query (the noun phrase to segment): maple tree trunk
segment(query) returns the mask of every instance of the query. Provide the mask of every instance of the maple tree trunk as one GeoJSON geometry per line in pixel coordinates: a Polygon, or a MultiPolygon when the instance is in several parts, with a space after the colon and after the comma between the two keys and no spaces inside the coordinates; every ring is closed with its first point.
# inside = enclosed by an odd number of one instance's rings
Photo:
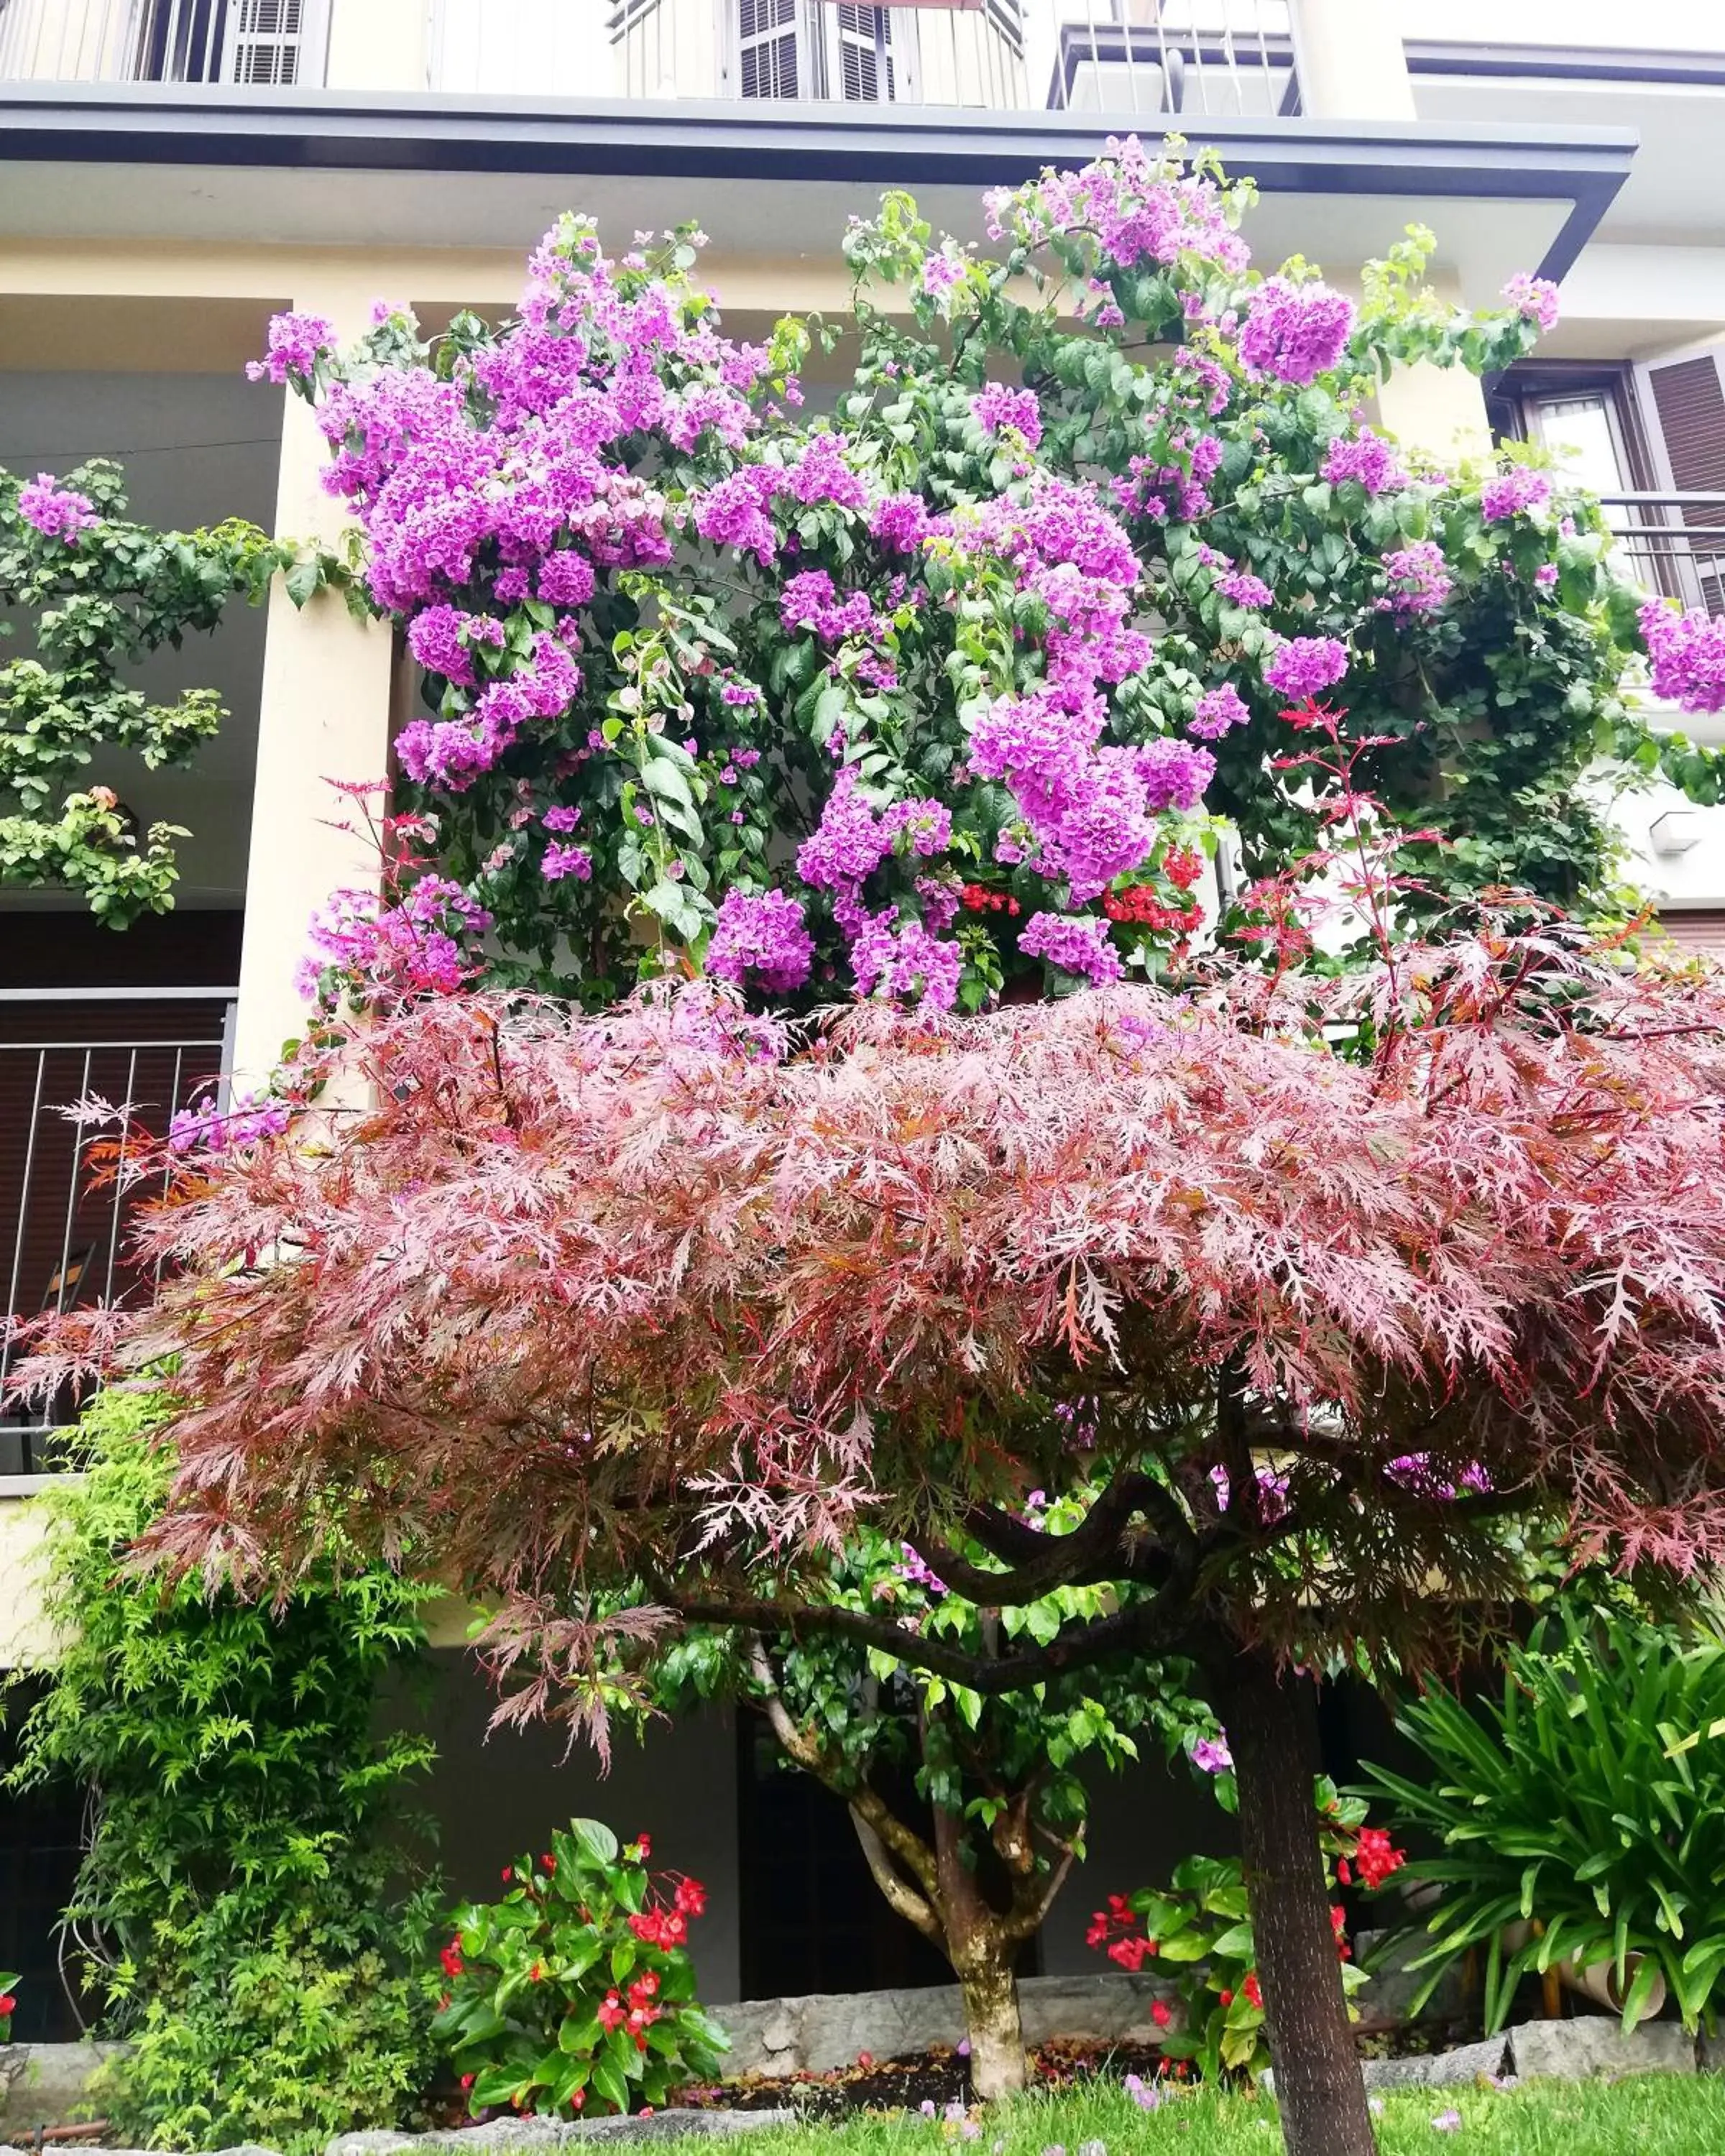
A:
{"type": "Polygon", "coordinates": [[[1312,1802],[1312,1769],[1306,1738],[1314,1709],[1299,1679],[1277,1671],[1268,1656],[1248,1651],[1227,1671],[1224,1721],[1236,1774],[1244,1867],[1287,2156],[1375,2156],[1377,2143],[1348,2013],[1312,1802]]]}

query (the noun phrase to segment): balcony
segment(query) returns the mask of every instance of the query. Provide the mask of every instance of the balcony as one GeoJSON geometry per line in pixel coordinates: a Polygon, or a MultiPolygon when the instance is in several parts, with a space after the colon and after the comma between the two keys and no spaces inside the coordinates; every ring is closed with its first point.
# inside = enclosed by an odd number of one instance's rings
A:
{"type": "MultiPolygon", "coordinates": [[[[152,1193],[149,1185],[123,1188],[105,1168],[116,1139],[142,1133],[165,1136],[172,1116],[221,1080],[231,1005],[223,989],[0,990],[0,1282],[13,1319],[143,1295],[153,1283],[127,1252],[127,1224],[152,1193]],[[120,1122],[97,1127],[74,1120],[66,1111],[95,1095],[120,1110],[120,1122]]],[[[40,1409],[0,1406],[0,1478],[54,1472],[78,1403],[68,1398],[40,1409]]],[[[0,1394],[16,1356],[9,1337],[0,1334],[0,1394]]]]}
{"type": "Polygon", "coordinates": [[[343,73],[363,47],[367,86],[559,103],[609,99],[956,108],[1004,113],[1064,110],[1170,123],[1186,116],[1274,116],[1298,110],[1287,0],[898,0],[886,6],[825,0],[403,0],[383,11],[377,0],[0,0],[0,84],[208,86],[213,93],[349,87],[343,73]]]}
{"type": "Polygon", "coordinates": [[[1600,496],[1621,566],[1651,594],[1674,598],[1686,608],[1701,608],[1714,618],[1725,616],[1725,495],[1691,492],[1658,493],[1640,492],[1600,496]]]}
{"type": "Polygon", "coordinates": [[[255,87],[306,85],[323,82],[330,0],[0,0],[0,81],[102,85],[155,83],[255,87]]]}

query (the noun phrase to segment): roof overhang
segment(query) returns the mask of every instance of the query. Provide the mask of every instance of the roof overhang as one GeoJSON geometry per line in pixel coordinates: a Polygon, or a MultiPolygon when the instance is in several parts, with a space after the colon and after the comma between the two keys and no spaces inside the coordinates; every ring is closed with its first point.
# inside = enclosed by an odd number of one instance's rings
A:
{"type": "MultiPolygon", "coordinates": [[[[0,238],[171,237],[357,244],[385,236],[401,243],[517,245],[537,214],[574,201],[620,225],[664,225],[697,211],[725,252],[830,250],[845,212],[888,186],[916,189],[927,212],[963,238],[980,232],[978,191],[1086,160],[1135,124],[1133,115],[638,100],[540,101],[424,94],[247,93],[156,85],[90,89],[58,85],[0,87],[0,238]]],[[[1213,145],[1230,170],[1255,176],[1263,196],[1252,237],[1263,256],[1315,244],[1337,264],[1370,252],[1431,206],[1464,287],[1497,271],[1496,259],[1561,276],[1627,177],[1637,140],[1630,131],[1187,117],[1191,139],[1213,145]],[[1312,198],[1330,204],[1315,223],[1312,198]]]]}

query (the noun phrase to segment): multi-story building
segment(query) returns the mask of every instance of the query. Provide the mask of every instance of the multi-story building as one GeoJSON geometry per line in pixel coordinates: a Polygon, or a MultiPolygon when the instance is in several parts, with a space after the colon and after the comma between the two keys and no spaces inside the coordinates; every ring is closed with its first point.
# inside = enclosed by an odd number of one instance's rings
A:
{"type": "MultiPolygon", "coordinates": [[[[704,268],[738,334],[757,334],[782,311],[845,305],[836,242],[848,213],[904,185],[947,230],[980,238],[980,189],[1092,154],[1109,132],[1182,131],[1260,182],[1248,233],[1261,260],[1303,249],[1340,283],[1418,219],[1437,229],[1444,288],[1483,304],[1522,268],[1562,280],[1565,319],[1538,360],[1495,382],[1414,368],[1384,386],[1380,424],[1441,454],[1526,434],[1552,444],[1609,501],[1628,561],[1652,588],[1725,609],[1725,213],[1718,209],[1725,54],[1457,41],[1384,0],[0,0],[0,463],[33,474],[105,452],[124,462],[141,516],[181,527],[235,512],[300,538],[328,528],[318,439],[304,408],[243,378],[272,312],[291,305],[357,327],[376,295],[413,301],[425,321],[511,304],[526,249],[563,208],[590,209],[613,234],[698,215],[713,239],[704,268]]],[[[326,780],[380,775],[411,684],[390,634],[321,599],[300,614],[280,595],[159,674],[217,685],[233,717],[190,771],[122,774],[129,807],[189,827],[178,910],[116,937],[47,895],[0,898],[0,1293],[18,1313],[131,1288],[114,1196],[85,1189],[79,1130],[54,1111],[88,1087],[166,1112],[212,1075],[263,1073],[298,1019],[291,981],[310,912],[368,864],[331,823],[326,780]]],[[[655,1736],[595,1798],[584,1769],[519,1734],[493,1738],[482,1777],[470,1770],[490,1703],[460,1664],[454,1628],[439,1713],[450,1768],[438,1789],[451,1871],[466,1886],[585,1801],[659,1835],[662,1850],[717,1886],[705,1948],[711,1995],[848,1987],[913,1973],[921,1948],[894,1936],[836,1805],[764,1768],[751,1735],[716,1717],[655,1736]]],[[[1656,791],[1624,808],[1641,877],[1679,937],[1725,946],[1725,816],[1656,791]]],[[[49,1926],[73,1864],[76,1815],[0,1805],[0,1964],[46,1978],[49,1926]]],[[[59,1461],[54,1435],[15,1414],[0,1424],[0,1661],[48,1654],[32,1583],[33,1495],[59,1461]]],[[[1117,1885],[1153,1789],[1103,1790],[1091,1869],[1117,1885]]],[[[1041,1942],[1045,1968],[1081,1966],[1080,1889],[1041,1942]]],[[[18,2034],[44,2034],[56,1993],[45,1979],[27,1986],[18,2034]]]]}

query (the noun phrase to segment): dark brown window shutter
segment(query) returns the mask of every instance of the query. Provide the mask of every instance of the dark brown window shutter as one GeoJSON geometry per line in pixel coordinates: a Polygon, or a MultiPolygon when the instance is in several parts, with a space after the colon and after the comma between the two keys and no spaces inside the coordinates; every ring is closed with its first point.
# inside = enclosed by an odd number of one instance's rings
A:
{"type": "Polygon", "coordinates": [[[1683,952],[1703,954],[1725,963],[1725,907],[1666,910],[1659,915],[1659,927],[1683,952]]]}
{"type": "Polygon", "coordinates": [[[1715,358],[1710,354],[1666,365],[1649,367],[1648,374],[1676,487],[1680,491],[1725,494],[1725,392],[1715,358]]]}

